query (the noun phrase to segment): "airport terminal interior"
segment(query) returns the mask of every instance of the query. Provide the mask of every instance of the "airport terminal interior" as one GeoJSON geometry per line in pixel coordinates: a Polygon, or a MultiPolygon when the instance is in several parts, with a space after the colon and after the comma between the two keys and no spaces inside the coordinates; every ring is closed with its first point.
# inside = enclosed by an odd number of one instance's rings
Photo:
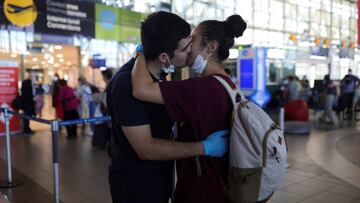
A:
{"type": "MultiPolygon", "coordinates": [[[[64,126],[60,127],[57,139],[58,171],[54,170],[54,146],[51,121],[64,118],[55,101],[58,81],[63,78],[80,99],[81,87],[86,82],[91,95],[105,92],[107,83],[103,76],[106,71],[114,73],[134,55],[136,45],[141,42],[140,31],[141,22],[150,14],[159,11],[173,12],[184,19],[194,28],[202,21],[212,19],[223,21],[232,14],[240,14],[248,25],[242,37],[237,38],[228,58],[222,63],[229,75],[248,99],[264,109],[283,130],[288,148],[286,173],[283,181],[268,203],[360,203],[360,33],[360,0],[126,0],[5,0],[0,3],[0,203],[40,203],[55,202],[74,203],[112,203],[108,177],[109,157],[104,143],[94,144],[96,131],[93,123],[77,124],[77,137],[70,139],[64,126]],[[24,130],[24,121],[18,117],[25,112],[17,109],[15,101],[26,79],[31,81],[36,119],[30,121],[29,128],[24,130]],[[331,102],[328,106],[328,89],[324,88],[326,75],[333,83],[331,102]],[[6,139],[6,118],[4,108],[20,113],[9,113],[9,139],[6,139]],[[351,82],[351,92],[344,92],[351,82]],[[55,182],[58,182],[58,193],[55,192],[55,182]],[[331,104],[330,113],[324,110],[331,104]]],[[[102,105],[88,102],[86,112],[79,106],[82,122],[91,122],[84,119],[109,116],[101,111],[102,105]]],[[[186,67],[167,76],[168,80],[184,80],[192,76],[191,68],[186,67]]]]}

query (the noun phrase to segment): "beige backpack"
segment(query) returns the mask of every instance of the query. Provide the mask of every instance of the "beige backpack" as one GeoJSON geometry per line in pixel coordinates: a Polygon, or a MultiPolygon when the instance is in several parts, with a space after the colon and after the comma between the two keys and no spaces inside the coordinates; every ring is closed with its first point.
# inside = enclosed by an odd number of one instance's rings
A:
{"type": "Polygon", "coordinates": [[[233,114],[232,125],[230,133],[230,165],[227,189],[228,196],[231,202],[240,203],[254,202],[269,199],[274,192],[280,185],[285,175],[287,155],[287,148],[285,139],[282,131],[264,111],[260,107],[246,99],[238,88],[233,89],[224,79],[219,76],[213,75],[224,87],[230,96],[233,103],[233,114]],[[240,101],[236,100],[241,97],[240,101]]]}

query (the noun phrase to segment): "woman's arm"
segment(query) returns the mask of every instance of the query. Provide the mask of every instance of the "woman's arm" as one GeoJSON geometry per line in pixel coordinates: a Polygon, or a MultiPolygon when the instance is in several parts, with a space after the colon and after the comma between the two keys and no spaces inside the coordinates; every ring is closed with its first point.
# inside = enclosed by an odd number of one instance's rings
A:
{"type": "Polygon", "coordinates": [[[142,101],[151,102],[153,103],[164,104],[164,102],[160,89],[158,82],[153,81],[153,80],[149,72],[146,67],[146,63],[144,55],[140,52],[139,52],[136,59],[133,70],[132,71],[132,86],[133,90],[132,91],[134,97],[142,101]]]}

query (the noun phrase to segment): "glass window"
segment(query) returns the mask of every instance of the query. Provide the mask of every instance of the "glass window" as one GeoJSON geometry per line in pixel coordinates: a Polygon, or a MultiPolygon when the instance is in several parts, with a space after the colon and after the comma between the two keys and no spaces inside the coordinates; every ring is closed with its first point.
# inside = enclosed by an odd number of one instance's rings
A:
{"type": "Polygon", "coordinates": [[[265,13],[255,13],[254,16],[254,27],[257,27],[265,29],[268,28],[268,22],[269,16],[265,13]]]}
{"type": "Polygon", "coordinates": [[[341,21],[341,28],[344,29],[350,29],[350,24],[349,20],[351,19],[348,18],[342,18],[341,21]]]}
{"type": "Polygon", "coordinates": [[[310,13],[311,15],[312,22],[320,24],[321,20],[321,12],[319,10],[311,9],[310,13]]]}
{"type": "Polygon", "coordinates": [[[253,29],[249,28],[247,28],[243,34],[243,36],[238,38],[235,38],[235,43],[236,45],[243,44],[248,45],[253,43],[253,29]]]}
{"type": "Polygon", "coordinates": [[[316,23],[311,23],[310,28],[310,35],[312,36],[316,36],[317,38],[320,34],[319,32],[320,30],[320,25],[316,23]]]}
{"type": "Polygon", "coordinates": [[[254,36],[257,36],[255,37],[254,38],[254,45],[257,46],[262,46],[267,45],[268,41],[267,40],[269,39],[268,32],[269,31],[256,29],[255,31],[254,29],[254,36]]]}
{"type": "Polygon", "coordinates": [[[324,38],[328,38],[330,35],[330,26],[321,25],[320,28],[320,36],[324,38]]]}
{"type": "Polygon", "coordinates": [[[322,12],[322,23],[325,23],[325,25],[330,25],[331,23],[331,13],[327,12],[322,12]]]}
{"type": "Polygon", "coordinates": [[[310,5],[312,9],[320,9],[321,7],[321,0],[311,0],[311,1],[310,5]]]}
{"type": "Polygon", "coordinates": [[[339,28],[337,28],[333,27],[332,30],[332,38],[334,39],[338,39],[339,40],[340,39],[340,35],[339,28]]]}
{"type": "Polygon", "coordinates": [[[288,18],[296,19],[296,14],[297,12],[296,5],[291,4],[287,3],[285,5],[285,17],[288,18]]]}
{"type": "Polygon", "coordinates": [[[241,13],[239,14],[243,14],[243,12],[250,12],[250,14],[253,10],[253,4],[252,6],[253,1],[251,0],[243,1],[245,0],[236,0],[236,12],[241,13]]]}
{"type": "Polygon", "coordinates": [[[357,38],[356,32],[351,32],[351,40],[354,42],[358,40],[356,40],[357,38]]]}
{"type": "Polygon", "coordinates": [[[243,12],[240,14],[248,25],[249,26],[253,26],[253,17],[251,12],[243,12]]]}
{"type": "Polygon", "coordinates": [[[331,0],[324,0],[322,3],[322,9],[328,12],[331,12],[331,0]]]}
{"type": "Polygon", "coordinates": [[[254,8],[255,12],[261,12],[265,14],[268,14],[269,12],[269,0],[254,0],[254,8]]]}
{"type": "Polygon", "coordinates": [[[268,39],[272,39],[267,42],[269,42],[268,45],[277,47],[283,45],[284,40],[284,36],[283,33],[279,32],[268,32],[267,40],[268,39]]]}
{"type": "Polygon", "coordinates": [[[350,37],[350,31],[347,29],[341,29],[341,39],[346,39],[344,38],[350,37]]]}
{"type": "Polygon", "coordinates": [[[270,16],[270,19],[269,28],[275,30],[282,31],[283,29],[284,21],[282,17],[274,16],[270,16]]]}
{"type": "Polygon", "coordinates": [[[297,29],[297,25],[295,24],[297,24],[295,20],[291,20],[287,19],[285,21],[285,31],[292,32],[290,33],[295,33],[297,29]]]}
{"type": "Polygon", "coordinates": [[[298,18],[296,19],[303,21],[307,21],[311,20],[309,18],[309,8],[301,7],[299,5],[298,10],[298,18]]]}
{"type": "Polygon", "coordinates": [[[357,20],[355,19],[351,19],[351,30],[356,31],[357,29],[357,20]]]}
{"type": "Polygon", "coordinates": [[[270,14],[274,16],[281,16],[282,18],[283,14],[283,3],[279,1],[272,0],[270,3],[270,14]]]}
{"type": "Polygon", "coordinates": [[[340,26],[340,17],[338,16],[333,16],[333,27],[335,27],[339,28],[340,26]]]}
{"type": "Polygon", "coordinates": [[[302,21],[298,22],[297,31],[297,32],[301,34],[307,32],[309,32],[309,23],[307,22],[300,22],[302,21]]]}

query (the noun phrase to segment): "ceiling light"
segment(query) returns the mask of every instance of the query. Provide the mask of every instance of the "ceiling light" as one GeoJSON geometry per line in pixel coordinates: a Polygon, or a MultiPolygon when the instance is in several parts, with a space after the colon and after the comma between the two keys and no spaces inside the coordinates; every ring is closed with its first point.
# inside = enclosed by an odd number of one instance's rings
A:
{"type": "Polygon", "coordinates": [[[63,56],[63,54],[58,54],[56,55],[58,58],[62,58],[63,56]]]}
{"type": "Polygon", "coordinates": [[[59,62],[64,62],[64,59],[60,58],[62,59],[59,59],[59,62]]]}
{"type": "Polygon", "coordinates": [[[31,60],[35,62],[39,60],[37,58],[33,58],[33,59],[31,60]]]}
{"type": "Polygon", "coordinates": [[[55,44],[54,49],[59,50],[61,50],[63,47],[60,45],[56,45],[55,44]]]}
{"type": "Polygon", "coordinates": [[[16,58],[17,56],[17,54],[11,54],[12,59],[13,58],[16,58]]]}

